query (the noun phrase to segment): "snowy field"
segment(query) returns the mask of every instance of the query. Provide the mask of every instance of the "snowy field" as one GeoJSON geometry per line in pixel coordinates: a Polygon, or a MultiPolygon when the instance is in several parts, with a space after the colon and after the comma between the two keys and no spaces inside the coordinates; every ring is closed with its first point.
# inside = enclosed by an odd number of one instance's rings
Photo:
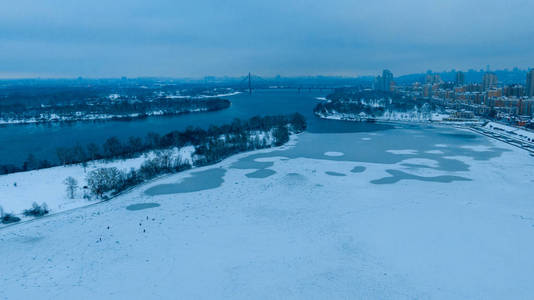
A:
{"type": "Polygon", "coordinates": [[[456,130],[407,128],[372,133],[324,134],[303,133],[292,146],[237,155],[218,164],[169,176],[139,187],[108,202],[70,211],[31,222],[0,229],[0,251],[2,258],[0,277],[0,299],[94,299],[105,298],[128,299],[503,299],[530,299],[534,293],[534,206],[532,195],[534,180],[534,158],[524,151],[500,142],[456,130]],[[254,178],[246,174],[269,170],[254,178]]]}
{"type": "Polygon", "coordinates": [[[510,138],[524,140],[522,141],[534,142],[534,132],[528,130],[510,126],[494,122],[488,122],[483,128],[505,136],[510,138]]]}
{"type": "MultiPolygon", "coordinates": [[[[149,158],[154,156],[153,151],[136,158],[122,160],[89,162],[85,169],[81,164],[55,167],[44,169],[25,172],[14,173],[6,175],[0,175],[0,205],[6,213],[13,213],[24,220],[32,218],[23,217],[22,212],[26,209],[31,208],[33,201],[39,204],[46,203],[52,214],[75,208],[90,205],[99,201],[96,199],[84,199],[84,194],[89,194],[88,190],[82,188],[87,185],[86,181],[86,177],[89,172],[96,169],[104,167],[115,167],[121,170],[128,171],[132,168],[139,169],[142,163],[149,158]],[[78,188],[74,194],[74,198],[70,198],[67,192],[67,187],[64,182],[67,177],[73,177],[78,183],[78,188]]],[[[191,156],[195,149],[191,146],[180,149],[175,148],[171,150],[174,155],[182,157],[185,160],[191,162],[191,156]]]]}

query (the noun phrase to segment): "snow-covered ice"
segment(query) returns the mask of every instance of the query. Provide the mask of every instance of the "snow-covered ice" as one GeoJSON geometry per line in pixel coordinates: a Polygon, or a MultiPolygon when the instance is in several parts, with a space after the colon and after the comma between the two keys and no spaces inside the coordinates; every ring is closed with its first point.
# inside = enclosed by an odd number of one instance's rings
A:
{"type": "Polygon", "coordinates": [[[418,151],[417,150],[409,149],[402,149],[400,150],[387,150],[385,151],[393,154],[402,155],[413,155],[417,154],[418,151]]]}
{"type": "Polygon", "coordinates": [[[339,157],[345,155],[341,152],[332,151],[328,151],[323,154],[326,156],[335,157],[339,157]]]}
{"type": "MultiPolygon", "coordinates": [[[[63,299],[114,298],[221,299],[529,299],[534,293],[534,207],[531,189],[534,178],[534,159],[524,151],[501,142],[478,138],[469,142],[491,145],[489,153],[461,147],[465,142],[457,137],[448,137],[446,154],[427,154],[436,146],[432,136],[416,141],[422,147],[410,152],[410,157],[386,154],[384,163],[374,156],[354,161],[354,151],[367,156],[365,146],[380,154],[394,148],[391,136],[384,136],[379,144],[361,143],[362,133],[321,136],[305,133],[293,147],[239,154],[218,164],[165,177],[137,188],[110,201],[17,225],[0,229],[0,251],[3,260],[0,275],[1,296],[10,299],[58,298],[63,299]],[[161,184],[177,184],[199,172],[220,168],[225,170],[222,184],[195,192],[151,196],[144,192],[161,184]],[[245,175],[261,167],[249,162],[269,162],[274,174],[264,178],[249,178],[245,175]],[[300,147],[311,141],[319,143],[340,138],[337,145],[320,145],[308,154],[300,147]],[[323,156],[324,151],[344,152],[342,157],[323,156]],[[250,169],[232,167],[243,161],[249,163],[250,169]],[[417,171],[406,168],[405,164],[422,165],[417,171]]],[[[201,174],[192,180],[211,180],[201,174]]],[[[410,143],[407,135],[398,139],[410,143]]]]}
{"type": "Polygon", "coordinates": [[[432,154],[444,154],[444,152],[440,150],[427,150],[429,151],[425,151],[425,153],[432,154]]]}

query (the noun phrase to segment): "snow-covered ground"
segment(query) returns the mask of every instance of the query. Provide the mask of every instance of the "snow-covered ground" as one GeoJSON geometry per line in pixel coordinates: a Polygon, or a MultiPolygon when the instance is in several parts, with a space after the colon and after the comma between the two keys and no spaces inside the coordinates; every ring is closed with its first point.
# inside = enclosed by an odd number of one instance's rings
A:
{"type": "MultiPolygon", "coordinates": [[[[0,207],[6,213],[11,213],[24,220],[33,219],[33,217],[27,217],[23,215],[24,210],[31,208],[34,202],[40,205],[45,203],[52,214],[97,203],[101,201],[90,194],[89,189],[84,189],[87,185],[87,176],[89,172],[101,168],[108,168],[115,167],[120,170],[127,172],[132,169],[139,169],[143,162],[155,157],[155,152],[151,151],[135,158],[118,160],[100,160],[88,163],[86,167],[80,164],[56,167],[4,175],[0,175],[0,207]],[[68,177],[74,178],[78,184],[73,198],[70,198],[65,181],[68,177]]],[[[192,145],[178,149],[174,148],[160,151],[170,151],[173,158],[180,158],[194,166],[193,157],[195,149],[192,145]]],[[[250,141],[261,141],[271,146],[274,142],[273,132],[251,131],[250,136],[250,141]]],[[[290,135],[290,141],[296,138],[290,135]]],[[[225,135],[219,138],[224,141],[225,135]]],[[[0,228],[5,225],[0,224],[0,228]]]]}
{"type": "Polygon", "coordinates": [[[359,133],[328,135],[304,133],[297,145],[307,142],[318,145],[320,158],[311,158],[287,146],[287,151],[267,150],[236,155],[216,165],[172,175],[139,187],[110,201],[31,222],[0,229],[0,250],[2,261],[0,276],[0,297],[8,299],[96,299],[100,298],[133,299],[512,299],[529,299],[534,293],[534,204],[532,200],[534,160],[527,152],[498,141],[483,141],[488,148],[458,147],[455,154],[449,141],[462,139],[465,132],[454,133],[444,132],[443,141],[418,150],[402,144],[392,148],[388,143],[395,135],[359,133]],[[195,192],[149,196],[145,191],[167,185],[178,185],[185,180],[193,185],[210,186],[195,192]],[[383,153],[390,163],[377,162],[373,153],[360,152],[358,147],[341,147],[350,142],[373,145],[372,152],[383,153]],[[264,178],[247,178],[254,168],[266,168],[275,172],[264,178]],[[408,173],[399,182],[388,182],[388,178],[408,173]],[[443,170],[443,162],[449,162],[457,171],[443,170]],[[247,158],[261,153],[262,157],[250,162],[247,158]],[[345,154],[341,156],[326,156],[325,152],[345,154]],[[206,177],[210,170],[220,170],[210,177],[206,177]]]}
{"type": "Polygon", "coordinates": [[[318,114],[322,118],[336,120],[359,121],[364,121],[370,119],[381,121],[393,121],[416,122],[431,122],[442,121],[449,116],[448,115],[439,113],[425,113],[414,111],[406,112],[386,111],[382,116],[376,117],[370,116],[364,113],[356,114],[348,113],[332,112],[328,114],[318,114]]]}
{"type": "MultiPolygon", "coordinates": [[[[167,113],[161,110],[157,110],[142,114],[138,113],[124,114],[102,114],[78,112],[74,114],[70,115],[46,114],[41,114],[39,118],[28,118],[22,119],[16,118],[4,119],[0,119],[0,125],[30,124],[54,122],[88,121],[105,120],[117,119],[134,118],[149,116],[161,116],[167,113]]],[[[186,113],[205,112],[209,110],[206,108],[199,108],[195,109],[172,112],[177,115],[186,113]]]]}
{"type": "Polygon", "coordinates": [[[494,122],[488,122],[483,128],[494,132],[495,133],[506,136],[510,138],[524,140],[522,141],[534,142],[534,132],[524,129],[510,126],[494,122]]]}
{"type": "MultiPolygon", "coordinates": [[[[154,153],[150,152],[136,158],[122,160],[106,161],[97,161],[88,163],[86,168],[79,164],[77,165],[62,166],[32,171],[15,173],[6,175],[0,175],[0,205],[6,213],[13,213],[22,218],[23,211],[32,207],[32,203],[35,202],[39,204],[46,203],[51,213],[57,213],[66,210],[91,204],[97,202],[97,199],[88,200],[83,197],[85,193],[90,193],[82,188],[87,185],[86,181],[86,177],[89,172],[96,169],[106,167],[115,167],[121,170],[128,171],[132,168],[138,169],[147,158],[153,157],[154,153]],[[67,177],[72,177],[78,181],[78,188],[72,200],[67,193],[66,186],[64,182],[67,177]]],[[[179,149],[175,148],[170,150],[175,156],[179,156],[191,163],[191,156],[194,151],[194,147],[189,146],[179,149]]]]}

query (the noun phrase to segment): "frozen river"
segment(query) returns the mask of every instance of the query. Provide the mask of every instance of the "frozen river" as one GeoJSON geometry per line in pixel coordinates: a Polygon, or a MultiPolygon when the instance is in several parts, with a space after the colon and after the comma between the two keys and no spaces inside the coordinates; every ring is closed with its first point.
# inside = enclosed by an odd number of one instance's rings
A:
{"type": "Polygon", "coordinates": [[[111,201],[0,230],[0,251],[3,263],[0,275],[1,296],[11,299],[27,298],[82,299],[94,298],[241,299],[527,299],[534,294],[534,206],[532,195],[534,160],[524,151],[467,131],[453,129],[402,125],[388,130],[341,132],[305,132],[280,149],[243,153],[217,164],[166,177],[142,186],[111,201]]]}

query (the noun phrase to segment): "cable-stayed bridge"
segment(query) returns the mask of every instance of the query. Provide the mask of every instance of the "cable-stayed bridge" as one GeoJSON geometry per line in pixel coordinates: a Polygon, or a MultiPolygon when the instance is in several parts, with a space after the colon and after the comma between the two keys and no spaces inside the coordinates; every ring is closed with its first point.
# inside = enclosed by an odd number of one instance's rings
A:
{"type": "Polygon", "coordinates": [[[331,84],[325,83],[321,83],[299,82],[298,79],[290,78],[285,78],[277,77],[273,78],[265,79],[258,75],[249,73],[247,75],[240,77],[240,81],[235,88],[244,91],[251,93],[256,89],[294,89],[299,91],[297,92],[309,92],[314,90],[325,91],[333,90],[341,85],[336,86],[331,84]]]}

